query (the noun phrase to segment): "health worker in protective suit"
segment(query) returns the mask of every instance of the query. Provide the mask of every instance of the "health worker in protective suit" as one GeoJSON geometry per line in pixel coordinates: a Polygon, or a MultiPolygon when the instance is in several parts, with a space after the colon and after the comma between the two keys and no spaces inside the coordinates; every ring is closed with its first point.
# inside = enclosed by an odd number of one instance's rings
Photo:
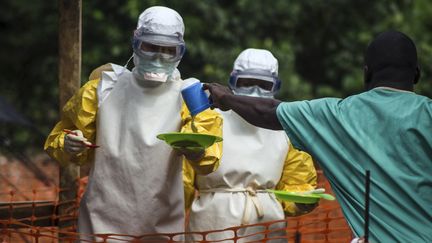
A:
{"type": "MultiPolygon", "coordinates": [[[[316,205],[310,206],[286,202],[279,202],[273,193],[269,193],[266,189],[273,189],[297,192],[314,190],[316,186],[317,175],[310,155],[295,149],[284,132],[264,129],[251,125],[233,111],[217,111],[223,116],[223,136],[224,142],[222,159],[218,170],[208,175],[197,175],[189,164],[184,163],[184,178],[186,205],[190,210],[189,221],[187,231],[194,232],[223,229],[230,227],[284,219],[287,216],[294,216],[306,213],[312,210],[316,205]],[[198,190],[198,196],[194,198],[194,191],[198,190]]],[[[278,61],[269,51],[260,49],[246,49],[236,58],[229,82],[229,86],[235,95],[272,98],[280,88],[281,82],[278,77],[278,61]]],[[[259,227],[247,227],[241,229],[237,232],[238,242],[263,239],[264,234],[247,237],[249,235],[264,231],[259,227]]],[[[234,234],[233,230],[208,234],[206,240],[233,240],[234,234]]],[[[286,235],[286,224],[283,222],[272,225],[270,229],[279,231],[269,234],[268,238],[286,235]]],[[[189,240],[200,240],[199,234],[191,234],[189,240]]],[[[286,242],[286,239],[279,239],[278,242],[286,242]]]]}
{"type": "MultiPolygon", "coordinates": [[[[182,101],[180,90],[183,84],[177,67],[185,51],[184,26],[181,16],[174,10],[164,7],[152,7],[147,9],[139,16],[138,25],[133,37],[133,59],[135,66],[131,72],[124,67],[113,64],[106,65],[92,73],[91,77],[100,77],[88,82],[67,102],[62,112],[62,119],[55,127],[47,139],[45,146],[46,151],[63,165],[73,162],[79,164],[91,163],[88,186],[80,204],[78,226],[83,240],[101,240],[88,234],[109,234],[142,235],[148,233],[168,233],[184,231],[184,202],[182,181],[182,153],[197,174],[207,174],[217,168],[221,154],[221,144],[215,144],[204,151],[175,151],[164,142],[156,138],[158,134],[178,131],[191,132],[190,127],[191,116],[182,101]],[[100,145],[97,149],[88,148],[89,143],[100,145]],[[65,129],[74,130],[67,134],[65,129]]],[[[195,116],[195,125],[198,132],[221,136],[222,121],[217,112],[209,109],[195,116]]],[[[115,238],[128,240],[133,238],[115,236],[115,238]]],[[[117,242],[113,238],[107,242],[117,242]]]]}

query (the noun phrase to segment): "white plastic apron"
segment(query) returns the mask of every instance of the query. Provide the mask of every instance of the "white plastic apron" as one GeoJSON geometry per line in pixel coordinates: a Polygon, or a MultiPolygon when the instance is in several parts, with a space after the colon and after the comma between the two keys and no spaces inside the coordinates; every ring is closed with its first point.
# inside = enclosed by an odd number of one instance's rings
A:
{"type": "Polygon", "coordinates": [[[175,155],[170,147],[155,137],[161,133],[179,131],[181,124],[181,98],[180,93],[181,81],[166,82],[157,87],[142,87],[138,85],[130,72],[124,72],[119,78],[109,95],[100,106],[97,115],[97,138],[96,143],[101,146],[95,152],[95,161],[89,176],[89,184],[80,205],[79,218],[79,232],[86,234],[112,233],[132,235],[141,235],[147,233],[167,233],[184,231],[184,199],[182,183],[182,158],[175,155]]]}
{"type": "MultiPolygon", "coordinates": [[[[223,126],[223,153],[220,166],[216,171],[206,176],[197,176],[196,183],[200,192],[199,197],[194,200],[191,209],[188,231],[205,231],[225,228],[247,224],[284,219],[284,213],[282,207],[273,194],[266,193],[265,189],[274,188],[280,180],[286,156],[288,152],[288,139],[283,131],[276,131],[259,128],[251,125],[233,111],[221,112],[224,121],[223,126]]],[[[234,232],[227,232],[213,233],[206,239],[219,240],[234,237],[234,232]]],[[[239,230],[238,235],[248,235],[264,229],[255,227],[239,230]]],[[[200,240],[194,234],[189,240],[200,240]]],[[[285,224],[277,224],[274,228],[282,228],[285,224]]],[[[255,239],[248,236],[247,241],[255,239]]]]}

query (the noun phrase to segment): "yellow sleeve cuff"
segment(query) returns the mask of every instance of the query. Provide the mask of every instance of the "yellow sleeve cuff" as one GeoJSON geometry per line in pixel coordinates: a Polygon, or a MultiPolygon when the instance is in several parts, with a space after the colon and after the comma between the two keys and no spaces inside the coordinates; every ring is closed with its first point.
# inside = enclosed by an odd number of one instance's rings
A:
{"type": "MultiPolygon", "coordinates": [[[[290,143],[288,154],[287,154],[281,178],[279,182],[276,187],[276,190],[279,190],[295,192],[312,190],[316,187],[317,183],[317,174],[314,166],[313,161],[311,156],[305,152],[297,150],[290,143]]],[[[295,216],[307,213],[299,210],[294,203],[291,202],[281,201],[281,203],[287,216],[295,216]]]]}
{"type": "Polygon", "coordinates": [[[77,129],[82,131],[84,136],[91,142],[94,143],[96,135],[96,126],[95,126],[97,107],[97,95],[96,91],[99,80],[91,80],[84,85],[66,104],[63,108],[61,116],[62,118],[56,125],[50,133],[45,142],[44,149],[51,157],[59,162],[63,166],[67,165],[70,163],[81,165],[85,164],[92,160],[94,156],[94,150],[87,150],[80,154],[76,155],[70,155],[64,151],[64,138],[65,134],[62,130],[66,129],[75,130],[77,129]]]}
{"type": "MultiPolygon", "coordinates": [[[[198,133],[211,135],[222,136],[222,119],[219,113],[210,109],[208,109],[196,115],[194,123],[198,133]]],[[[222,154],[222,142],[214,144],[205,150],[205,154],[202,160],[195,162],[185,159],[193,168],[197,174],[208,174],[214,171],[218,168],[222,154]]],[[[182,118],[182,127],[181,132],[188,133],[193,132],[191,124],[192,118],[185,104],[183,103],[181,112],[182,118]]]]}

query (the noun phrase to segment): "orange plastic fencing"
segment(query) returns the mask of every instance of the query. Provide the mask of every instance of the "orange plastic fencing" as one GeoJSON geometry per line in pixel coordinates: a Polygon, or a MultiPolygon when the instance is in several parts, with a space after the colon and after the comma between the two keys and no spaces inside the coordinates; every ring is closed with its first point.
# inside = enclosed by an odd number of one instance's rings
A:
{"type": "MultiPolygon", "coordinates": [[[[32,173],[25,174],[25,168],[13,167],[16,165],[0,170],[0,220],[0,243],[20,243],[35,242],[39,243],[52,242],[74,242],[79,239],[80,235],[76,233],[76,223],[79,201],[79,197],[71,201],[58,203],[58,193],[63,190],[78,190],[78,195],[82,197],[87,183],[87,178],[77,179],[76,188],[57,188],[58,183],[41,183],[40,179],[34,177],[32,173]],[[55,225],[64,220],[75,222],[70,228],[60,230],[56,226],[44,227],[40,225],[55,225]],[[58,215],[58,207],[63,204],[67,205],[68,209],[66,214],[58,215]]],[[[328,243],[348,242],[353,238],[350,230],[341,212],[339,204],[335,201],[329,201],[321,200],[320,205],[311,213],[298,217],[290,217],[283,220],[229,228],[205,232],[184,232],[169,234],[148,234],[140,236],[120,235],[94,235],[94,241],[81,241],[85,242],[187,242],[187,237],[192,234],[202,242],[278,242],[282,239],[286,239],[290,242],[315,243],[328,243]],[[239,237],[238,232],[244,231],[245,228],[253,228],[255,233],[239,237]],[[220,232],[229,233],[230,237],[214,240],[220,232]]],[[[319,170],[318,176],[319,180],[318,186],[325,188],[327,192],[332,193],[329,184],[319,170]]],[[[50,171],[53,178],[59,177],[57,165],[51,164],[43,170],[50,171]]]]}

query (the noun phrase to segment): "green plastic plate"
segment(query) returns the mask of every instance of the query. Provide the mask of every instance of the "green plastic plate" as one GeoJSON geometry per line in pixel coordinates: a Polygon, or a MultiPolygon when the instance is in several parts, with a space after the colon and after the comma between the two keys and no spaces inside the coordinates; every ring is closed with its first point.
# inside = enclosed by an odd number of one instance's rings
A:
{"type": "Polygon", "coordinates": [[[193,133],[186,133],[175,132],[171,133],[166,133],[157,135],[157,138],[163,140],[168,144],[174,148],[186,148],[191,150],[200,149],[205,149],[217,142],[221,142],[222,138],[217,136],[205,134],[193,133]]]}
{"type": "Polygon", "coordinates": [[[335,200],[335,199],[332,195],[324,193],[318,193],[306,194],[306,195],[298,193],[292,192],[283,191],[273,190],[268,189],[267,191],[274,193],[277,198],[281,200],[299,203],[309,204],[313,204],[318,202],[321,199],[331,200],[335,200]]]}

